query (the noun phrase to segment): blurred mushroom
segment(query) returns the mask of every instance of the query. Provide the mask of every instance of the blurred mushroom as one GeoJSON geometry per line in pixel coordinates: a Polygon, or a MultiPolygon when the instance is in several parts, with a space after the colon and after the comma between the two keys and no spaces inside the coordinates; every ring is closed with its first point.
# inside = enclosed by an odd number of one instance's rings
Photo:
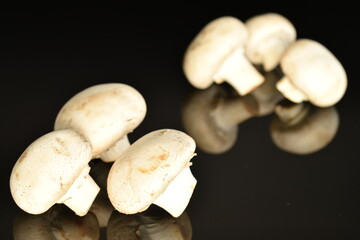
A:
{"type": "Polygon", "coordinates": [[[214,85],[207,89],[195,91],[188,97],[183,106],[182,111],[182,122],[187,133],[194,138],[198,147],[205,152],[213,154],[220,154],[230,149],[236,142],[238,131],[238,125],[248,119],[258,114],[258,106],[255,100],[250,94],[243,97],[238,96],[231,96],[220,85],[214,85]]]}
{"type": "Polygon", "coordinates": [[[25,211],[32,214],[39,214],[43,213],[56,203],[63,203],[73,210],[76,214],[82,216],[86,214],[99,191],[99,187],[97,185],[89,175],[90,168],[88,163],[91,159],[91,146],[83,136],[72,130],[67,129],[51,132],[39,138],[29,145],[20,157],[14,166],[10,178],[10,189],[14,200],[19,207],[25,211]]]}
{"type": "Polygon", "coordinates": [[[13,225],[13,234],[14,240],[98,240],[100,236],[100,232],[98,222],[95,216],[91,212],[82,217],[74,215],[73,213],[64,208],[60,205],[56,205],[46,212],[39,215],[30,215],[20,211],[15,217],[13,225]]]}
{"type": "Polygon", "coordinates": [[[107,240],[154,240],[152,239],[160,240],[188,240],[192,239],[192,228],[190,220],[186,212],[182,213],[177,219],[167,214],[160,216],[148,216],[143,214],[129,215],[125,215],[114,211],[110,219],[108,228],[107,229],[107,240]]]}
{"type": "Polygon", "coordinates": [[[315,41],[307,39],[301,39],[291,44],[284,54],[281,60],[281,68],[285,75],[277,84],[277,88],[285,97],[293,102],[298,103],[305,101],[309,101],[313,104],[320,107],[326,107],[334,105],[341,99],[345,92],[347,87],[347,77],[344,68],[332,53],[322,45],[315,41]]]}
{"type": "Polygon", "coordinates": [[[159,206],[167,211],[175,217],[179,216],[187,206],[189,202],[196,184],[196,180],[193,176],[190,170],[190,160],[195,155],[194,152],[196,146],[194,141],[191,137],[180,131],[168,129],[154,131],[140,138],[128,148],[125,151],[114,163],[111,169],[108,177],[107,188],[110,201],[119,212],[127,214],[132,214],[144,211],[153,203],[159,206]]]}
{"type": "Polygon", "coordinates": [[[275,110],[276,114],[275,118],[271,121],[270,129],[271,137],[276,146],[285,151],[296,154],[310,154],[320,150],[329,144],[337,133],[339,122],[339,117],[335,107],[319,108],[306,103],[297,104],[291,103],[283,104],[278,105],[275,110]]]}
{"type": "Polygon", "coordinates": [[[183,67],[184,72],[189,82],[196,88],[203,89],[207,88],[214,82],[218,84],[226,82],[236,89],[240,95],[245,95],[257,87],[264,81],[263,77],[247,59],[244,54],[244,49],[248,36],[247,28],[239,19],[229,16],[225,16],[216,19],[207,24],[192,41],[186,51],[184,56],[183,67]]]}
{"type": "Polygon", "coordinates": [[[92,145],[93,151],[93,158],[100,157],[103,161],[112,162],[118,156],[130,145],[126,134],[131,132],[141,123],[145,116],[146,112],[146,104],[144,99],[138,91],[129,85],[118,83],[110,83],[106,84],[101,84],[90,87],[80,92],[71,98],[62,108],[58,114],[55,123],[54,130],[71,128],[77,131],[86,137],[92,145]]]}
{"type": "Polygon", "coordinates": [[[288,46],[296,40],[296,30],[290,21],[283,16],[275,13],[267,13],[252,17],[245,23],[249,33],[249,37],[246,46],[246,55],[253,64],[262,65],[266,71],[271,71],[279,64],[281,56],[282,56],[288,46]]]}

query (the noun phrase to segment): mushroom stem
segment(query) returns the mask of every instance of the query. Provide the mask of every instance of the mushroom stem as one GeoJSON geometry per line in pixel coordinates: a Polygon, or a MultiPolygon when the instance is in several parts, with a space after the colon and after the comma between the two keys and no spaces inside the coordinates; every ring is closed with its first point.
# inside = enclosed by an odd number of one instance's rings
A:
{"type": "Polygon", "coordinates": [[[295,86],[292,84],[288,77],[284,76],[276,85],[276,88],[288,99],[293,102],[298,103],[308,100],[307,96],[295,86]]]}
{"type": "Polygon", "coordinates": [[[82,216],[86,215],[90,208],[98,193],[100,189],[93,179],[89,176],[90,166],[85,167],[85,168],[66,193],[57,203],[62,203],[64,204],[74,211],[77,215],[82,216]]]}
{"type": "Polygon", "coordinates": [[[286,47],[289,45],[288,41],[287,41],[283,39],[276,38],[276,39],[269,40],[268,42],[262,51],[263,51],[262,55],[263,59],[262,63],[265,71],[268,72],[272,70],[277,66],[280,61],[280,59],[284,52],[286,47]]]}
{"type": "Polygon", "coordinates": [[[127,135],[125,135],[120,139],[110,148],[106,151],[100,154],[100,158],[105,162],[114,162],[130,145],[127,135]]]}
{"type": "Polygon", "coordinates": [[[282,122],[286,123],[289,126],[294,125],[303,120],[307,115],[309,111],[309,107],[307,104],[303,103],[298,103],[300,104],[283,105],[280,104],[276,106],[275,111],[276,114],[282,122]]]}
{"type": "Polygon", "coordinates": [[[264,81],[264,78],[256,69],[246,58],[244,54],[243,48],[239,47],[226,59],[220,67],[218,71],[214,75],[214,81],[219,84],[225,81],[229,83],[240,95],[244,95],[250,92],[258,86],[264,81]]]}
{"type": "Polygon", "coordinates": [[[169,212],[173,217],[178,217],[182,214],[189,202],[196,184],[197,182],[191,172],[189,167],[184,168],[178,176],[173,180],[165,190],[153,203],[169,212]]]}
{"type": "Polygon", "coordinates": [[[216,122],[220,127],[225,129],[241,123],[252,117],[256,116],[258,113],[258,106],[253,97],[249,95],[230,99],[220,99],[216,107],[212,113],[216,122]]]}

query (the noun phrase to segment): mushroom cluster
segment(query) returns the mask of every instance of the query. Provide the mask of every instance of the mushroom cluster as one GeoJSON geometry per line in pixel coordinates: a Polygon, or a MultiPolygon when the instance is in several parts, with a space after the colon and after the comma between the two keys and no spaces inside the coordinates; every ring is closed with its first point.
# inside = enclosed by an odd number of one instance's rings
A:
{"type": "Polygon", "coordinates": [[[271,125],[271,136],[276,146],[291,153],[306,154],[312,153],[326,146],[335,135],[338,124],[338,118],[334,106],[344,96],[347,86],[347,78],[345,70],[339,60],[324,46],[318,42],[310,39],[297,39],[296,29],[286,17],[276,13],[266,13],[252,17],[244,22],[233,16],[225,16],[214,19],[204,26],[190,43],[184,54],[183,63],[183,71],[188,82],[197,89],[186,101],[182,110],[183,124],[185,129],[196,141],[200,149],[206,152],[214,154],[222,153],[232,148],[236,141],[239,124],[253,117],[257,117],[275,113],[276,117],[271,125]],[[301,116],[295,116],[299,120],[289,122],[288,116],[292,111],[294,115],[301,114],[294,109],[312,109],[301,116]],[[235,94],[224,91],[223,85],[228,85],[235,94]],[[329,117],[324,124],[319,122],[324,115],[329,117]]]}
{"type": "Polygon", "coordinates": [[[40,137],[30,144],[16,162],[10,175],[10,185],[11,193],[16,204],[24,211],[31,214],[43,214],[56,204],[64,204],[80,216],[84,216],[91,210],[98,218],[101,227],[106,226],[111,212],[114,208],[122,213],[133,214],[144,211],[152,204],[158,205],[175,217],[180,216],[188,205],[197,181],[190,171],[191,159],[195,154],[195,142],[191,137],[183,132],[172,129],[163,129],[152,131],[131,144],[127,137],[144,119],[146,112],[146,104],[144,99],[138,91],[129,85],[118,83],[109,83],[92,86],[78,93],[65,103],[57,115],[54,130],[40,137]],[[101,171],[92,171],[96,181],[89,175],[91,162],[100,159],[107,164],[108,172],[98,175],[94,174],[101,171]],[[100,189],[104,190],[99,194],[100,189]]]}

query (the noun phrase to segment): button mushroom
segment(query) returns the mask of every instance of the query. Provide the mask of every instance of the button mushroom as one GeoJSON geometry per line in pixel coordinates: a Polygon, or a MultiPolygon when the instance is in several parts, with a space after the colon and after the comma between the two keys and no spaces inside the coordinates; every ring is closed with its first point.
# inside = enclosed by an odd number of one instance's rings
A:
{"type": "Polygon", "coordinates": [[[71,128],[77,131],[88,139],[92,146],[93,154],[93,158],[100,157],[103,161],[112,162],[118,156],[130,145],[126,134],[131,132],[141,123],[145,116],[146,112],[146,104],[144,99],[138,91],[129,85],[117,83],[110,83],[106,84],[101,84],[90,87],[80,92],[71,98],[62,108],[58,114],[55,123],[54,130],[71,128]]]}
{"type": "Polygon", "coordinates": [[[336,134],[339,124],[339,117],[335,107],[319,108],[306,103],[294,104],[295,103],[287,104],[282,103],[277,106],[275,111],[277,116],[272,121],[270,127],[271,138],[277,147],[287,152],[297,154],[310,154],[320,150],[329,144],[336,134]]]}
{"type": "Polygon", "coordinates": [[[124,152],[114,163],[109,173],[107,187],[109,198],[114,207],[121,213],[132,214],[144,211],[152,204],[156,204],[167,211],[175,217],[179,216],[187,206],[189,202],[196,184],[196,180],[193,176],[190,170],[190,160],[194,156],[195,142],[191,137],[180,131],[168,129],[154,131],[140,138],[128,148],[124,152]]]}
{"type": "Polygon", "coordinates": [[[96,218],[91,212],[82,217],[76,216],[69,210],[61,206],[63,205],[56,205],[43,214],[35,215],[27,214],[23,212],[19,212],[15,217],[13,225],[13,234],[14,240],[58,240],[62,239],[91,240],[98,240],[100,236],[100,229],[96,218]]]}
{"type": "Polygon", "coordinates": [[[258,106],[255,100],[251,95],[243,96],[231,96],[220,85],[214,85],[207,89],[194,91],[188,98],[184,104],[182,110],[182,122],[187,133],[194,138],[198,147],[205,152],[213,154],[218,154],[226,152],[235,144],[238,133],[238,125],[248,119],[257,115],[258,113],[258,106]]]}
{"type": "Polygon", "coordinates": [[[248,59],[254,64],[262,65],[265,71],[272,71],[279,63],[281,57],[288,46],[296,40],[296,30],[290,21],[283,16],[275,13],[267,13],[255,16],[246,21],[245,23],[249,33],[249,37],[245,48],[248,59]]]}
{"type": "Polygon", "coordinates": [[[189,216],[186,212],[182,213],[177,219],[167,214],[155,215],[143,214],[143,213],[132,215],[127,215],[114,211],[109,221],[109,225],[107,229],[107,240],[139,240],[137,239],[145,240],[155,239],[158,240],[188,240],[192,239],[192,228],[189,216]]]}
{"type": "Polygon", "coordinates": [[[336,104],[343,96],[346,90],[347,84],[347,77],[344,68],[332,53],[322,45],[315,41],[307,39],[302,39],[293,43],[285,52],[281,60],[281,68],[285,75],[277,84],[278,90],[288,99],[296,103],[299,103],[303,101],[309,101],[313,104],[320,107],[327,107],[336,104]]]}
{"type": "Polygon", "coordinates": [[[208,87],[214,82],[220,84],[225,81],[237,90],[239,94],[244,95],[248,93],[254,89],[264,81],[263,77],[249,61],[245,58],[244,47],[248,37],[248,33],[244,23],[235,17],[225,16],[216,19],[207,24],[192,41],[186,51],[184,56],[183,67],[184,72],[189,82],[195,87],[200,89],[204,89],[208,87]]]}
{"type": "Polygon", "coordinates": [[[100,189],[89,175],[90,168],[88,163],[91,159],[91,146],[83,136],[72,130],[68,129],[51,132],[42,136],[29,145],[17,161],[13,168],[10,178],[10,187],[13,198],[17,205],[26,212],[33,214],[39,214],[43,213],[56,203],[62,203],[66,205],[78,215],[82,216],[86,214],[100,189]]]}

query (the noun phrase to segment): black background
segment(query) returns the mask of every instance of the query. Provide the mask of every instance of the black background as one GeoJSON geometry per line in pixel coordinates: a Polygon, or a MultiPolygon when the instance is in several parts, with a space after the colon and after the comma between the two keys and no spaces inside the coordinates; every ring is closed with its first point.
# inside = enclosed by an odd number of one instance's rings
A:
{"type": "Polygon", "coordinates": [[[144,14],[111,8],[102,10],[95,7],[79,10],[32,12],[2,12],[0,25],[1,135],[1,218],[0,235],[2,239],[12,239],[12,221],[18,208],[13,201],[9,189],[8,182],[11,170],[17,159],[29,144],[37,138],[52,130],[55,118],[62,105],[77,92],[95,84],[111,82],[119,82],[131,85],[143,95],[147,103],[148,111],[143,123],[129,136],[131,142],[151,131],[162,128],[183,129],[180,109],[186,97],[193,89],[182,73],[182,58],[185,50],[192,39],[204,25],[214,18],[226,15],[234,16],[244,21],[254,15],[269,12],[277,12],[287,17],[297,29],[298,38],[311,38],[325,45],[343,63],[348,75],[348,88],[345,96],[336,106],[340,116],[340,127],[334,140],[325,148],[311,155],[301,156],[287,153],[275,147],[269,136],[269,124],[273,116],[251,119],[241,124],[236,145],[229,151],[220,155],[207,154],[198,149],[192,169],[198,184],[187,210],[193,227],[193,239],[356,239],[360,238],[359,159],[359,98],[357,92],[359,88],[359,22],[355,7],[345,2],[315,8],[311,3],[293,2],[289,5],[269,3],[265,5],[257,3],[231,6],[219,3],[202,7],[174,5],[171,9],[144,14]],[[178,9],[180,13],[171,13],[178,9]]]}

